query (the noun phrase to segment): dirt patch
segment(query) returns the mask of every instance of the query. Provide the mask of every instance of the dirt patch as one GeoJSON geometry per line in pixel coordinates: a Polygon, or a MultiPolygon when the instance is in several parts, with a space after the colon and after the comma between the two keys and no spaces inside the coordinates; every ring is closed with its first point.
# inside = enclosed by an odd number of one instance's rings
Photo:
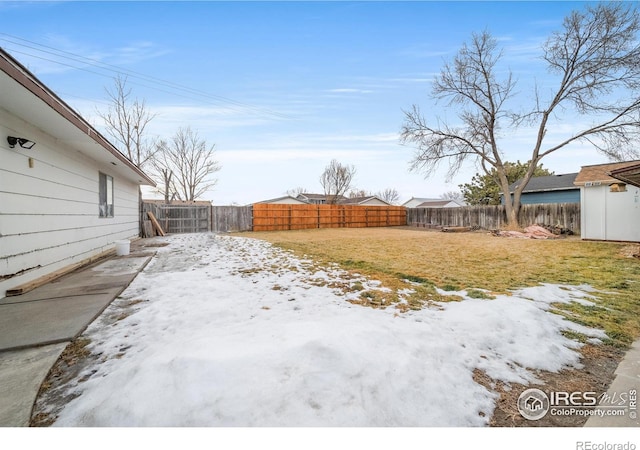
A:
{"type": "MultiPolygon", "coordinates": [[[[96,358],[87,347],[90,343],[89,339],[80,337],[70,343],[52,367],[40,388],[33,411],[29,427],[46,427],[51,425],[64,405],[73,399],[75,395],[71,394],[63,387],[77,379],[82,371],[96,358]],[[44,407],[45,403],[48,407],[44,407]]],[[[76,383],[85,381],[87,379],[80,378],[76,383]]]]}
{"type": "Polygon", "coordinates": [[[622,247],[620,250],[620,254],[625,257],[632,258],[640,258],[640,245],[629,245],[622,247]]]}
{"type": "Polygon", "coordinates": [[[516,384],[507,385],[501,382],[493,380],[480,370],[474,371],[474,380],[480,384],[500,395],[489,426],[496,427],[583,427],[588,418],[584,416],[555,416],[548,414],[540,420],[533,421],[525,419],[519,412],[517,405],[518,398],[523,391],[529,388],[536,388],[546,392],[596,392],[598,396],[605,392],[614,378],[614,372],[624,355],[623,351],[615,347],[607,345],[587,345],[581,349],[583,369],[566,369],[557,373],[547,372],[536,372],[536,376],[544,384],[539,384],[527,386],[516,384]]]}

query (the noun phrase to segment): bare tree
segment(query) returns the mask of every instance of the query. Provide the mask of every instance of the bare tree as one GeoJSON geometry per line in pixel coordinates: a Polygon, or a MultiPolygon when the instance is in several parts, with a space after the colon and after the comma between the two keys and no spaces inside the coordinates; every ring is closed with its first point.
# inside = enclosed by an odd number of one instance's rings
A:
{"type": "Polygon", "coordinates": [[[197,133],[188,127],[179,129],[169,142],[159,144],[164,145],[163,158],[157,158],[156,166],[164,177],[164,191],[165,199],[176,198],[181,200],[194,201],[215,185],[217,181],[212,175],[220,170],[221,166],[214,158],[214,145],[208,146],[205,140],[200,139],[197,133]]]}
{"type": "Polygon", "coordinates": [[[399,194],[397,190],[392,188],[388,188],[383,191],[377,192],[376,196],[388,203],[394,205],[398,203],[400,199],[400,198],[399,194]]]}
{"type": "Polygon", "coordinates": [[[325,169],[320,178],[320,182],[328,199],[328,203],[333,204],[350,189],[356,170],[354,166],[343,165],[336,160],[334,158],[325,169]]]}
{"type": "Polygon", "coordinates": [[[177,190],[175,184],[174,171],[174,167],[169,156],[169,148],[167,142],[164,140],[159,140],[156,144],[156,153],[154,157],[151,161],[154,176],[156,183],[156,191],[161,194],[167,203],[178,197],[177,190]]]}
{"type": "Polygon", "coordinates": [[[358,198],[372,196],[373,194],[363,189],[357,189],[353,188],[348,192],[347,197],[350,198],[358,198]]]}
{"type": "MultiPolygon", "coordinates": [[[[446,63],[433,85],[432,95],[435,100],[447,100],[449,106],[459,107],[459,125],[451,125],[441,118],[427,122],[416,105],[405,114],[405,121],[401,133],[401,143],[415,145],[416,151],[411,168],[431,176],[441,161],[448,160],[450,176],[454,175],[465,161],[472,159],[488,174],[495,168],[503,192],[509,192],[503,152],[498,143],[500,131],[508,127],[513,131],[523,124],[537,130],[524,180],[514,192],[513,198],[505,197],[505,204],[509,225],[517,224],[521,194],[542,158],[577,142],[590,144],[612,159],[621,160],[636,152],[633,147],[640,139],[640,47],[637,36],[640,25],[639,16],[633,5],[621,3],[599,3],[587,7],[584,12],[575,11],[565,18],[562,28],[550,36],[542,47],[542,56],[553,78],[552,89],[548,91],[535,87],[533,92],[534,104],[524,112],[509,111],[507,104],[515,94],[515,82],[510,71],[498,66],[503,53],[497,49],[497,41],[487,32],[473,35],[470,43],[463,46],[451,63],[446,63]],[[545,140],[549,128],[566,113],[586,117],[590,124],[572,129],[557,142],[547,144],[545,140]]],[[[517,103],[525,104],[526,98],[517,103]]]]}
{"type": "Polygon", "coordinates": [[[295,187],[297,188],[287,190],[285,193],[285,194],[293,197],[297,197],[300,194],[308,192],[309,191],[305,188],[301,187],[295,187]]]}
{"type": "Polygon", "coordinates": [[[459,191],[449,191],[440,195],[441,200],[442,199],[449,200],[453,200],[464,201],[464,199],[463,194],[459,191]]]}
{"type": "Polygon", "coordinates": [[[106,112],[97,111],[98,115],[104,120],[107,126],[107,133],[113,138],[118,149],[140,168],[152,159],[157,149],[146,137],[146,127],[156,115],[150,113],[144,101],[131,98],[131,90],[126,85],[127,79],[118,75],[114,80],[114,86],[110,89],[105,89],[110,101],[110,106],[106,112]]]}

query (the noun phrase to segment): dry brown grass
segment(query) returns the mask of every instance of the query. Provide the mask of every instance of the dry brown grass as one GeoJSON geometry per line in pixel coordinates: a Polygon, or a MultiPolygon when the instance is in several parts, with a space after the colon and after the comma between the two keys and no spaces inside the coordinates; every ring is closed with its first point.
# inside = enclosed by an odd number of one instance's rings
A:
{"type": "MultiPolygon", "coordinates": [[[[343,268],[378,279],[392,289],[407,288],[404,278],[420,282],[425,286],[437,286],[446,290],[479,288],[494,293],[506,293],[511,289],[545,283],[552,283],[576,285],[588,284],[599,290],[600,304],[596,307],[586,307],[575,305],[565,308],[573,321],[603,328],[607,331],[614,344],[624,347],[640,334],[640,260],[622,255],[624,244],[582,241],[577,237],[555,240],[514,239],[494,236],[487,232],[449,233],[402,228],[373,228],[347,229],[343,228],[274,232],[245,233],[241,235],[265,240],[301,255],[307,255],[322,262],[336,262],[343,268]]],[[[440,300],[432,297],[428,300],[440,300]]]]}

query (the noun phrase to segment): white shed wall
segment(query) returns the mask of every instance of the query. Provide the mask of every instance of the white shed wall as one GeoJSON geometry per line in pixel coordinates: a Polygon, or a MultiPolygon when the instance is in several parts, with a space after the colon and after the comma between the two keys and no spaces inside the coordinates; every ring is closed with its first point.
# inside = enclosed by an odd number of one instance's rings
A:
{"type": "MultiPolygon", "coordinates": [[[[138,237],[138,185],[114,174],[112,167],[92,161],[76,148],[62,148],[55,139],[21,120],[0,109],[0,218],[0,297],[4,296],[7,290],[114,248],[115,240],[138,237]],[[98,184],[99,172],[114,176],[114,218],[98,218],[98,184]],[[37,143],[30,151],[19,147],[9,148],[5,135],[27,137],[37,143]],[[34,167],[28,167],[30,156],[34,167]]],[[[98,145],[86,142],[80,145],[98,145]]]]}
{"type": "Polygon", "coordinates": [[[640,188],[628,185],[625,192],[611,192],[608,185],[604,184],[599,186],[581,187],[581,237],[585,239],[640,242],[640,188]]]}

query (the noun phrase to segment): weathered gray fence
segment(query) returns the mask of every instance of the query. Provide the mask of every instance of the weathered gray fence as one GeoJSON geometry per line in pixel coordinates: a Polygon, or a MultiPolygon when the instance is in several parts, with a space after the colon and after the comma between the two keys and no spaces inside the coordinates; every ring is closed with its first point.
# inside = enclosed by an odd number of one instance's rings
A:
{"type": "Polygon", "coordinates": [[[253,225],[252,210],[252,206],[212,206],[212,231],[217,232],[228,232],[251,231],[253,225]]]}
{"type": "Polygon", "coordinates": [[[201,204],[180,204],[146,203],[143,203],[143,228],[146,234],[149,227],[144,224],[148,219],[148,212],[152,212],[165,233],[185,233],[206,232],[211,231],[211,205],[201,204]]]}
{"type": "MultiPolygon", "coordinates": [[[[477,226],[484,229],[499,229],[507,223],[505,209],[502,205],[492,206],[471,206],[456,208],[407,208],[407,225],[421,227],[454,226],[461,226],[468,227],[477,226]]],[[[540,204],[522,205],[519,215],[520,225],[525,226],[536,224],[559,226],[570,230],[577,234],[580,234],[580,203],[561,203],[559,204],[540,204]]]]}

